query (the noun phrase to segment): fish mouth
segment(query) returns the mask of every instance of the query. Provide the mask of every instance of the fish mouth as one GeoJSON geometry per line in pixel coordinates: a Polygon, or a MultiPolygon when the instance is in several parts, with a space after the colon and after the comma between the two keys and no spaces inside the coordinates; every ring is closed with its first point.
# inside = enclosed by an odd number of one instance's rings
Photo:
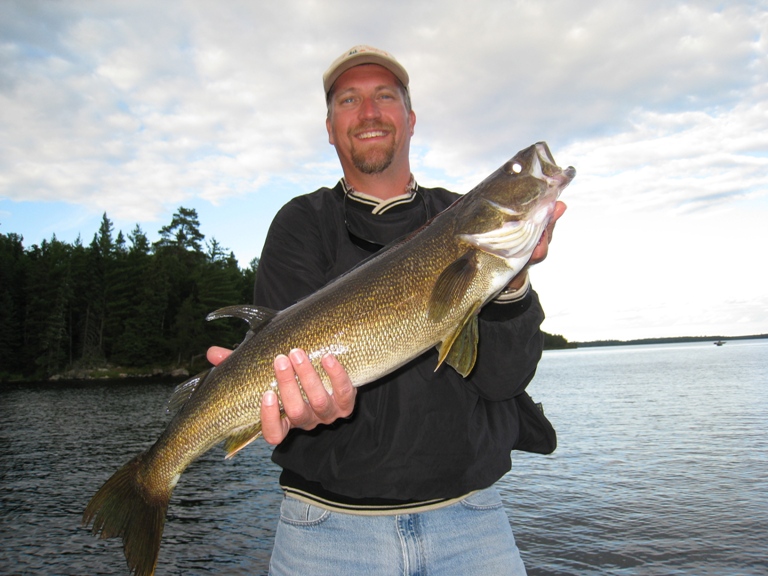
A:
{"type": "Polygon", "coordinates": [[[575,178],[576,174],[576,169],[570,166],[553,175],[547,177],[547,181],[552,183],[552,184],[560,189],[564,188],[575,178]]]}
{"type": "Polygon", "coordinates": [[[539,174],[536,175],[552,185],[562,189],[568,185],[576,175],[576,171],[574,167],[570,166],[564,169],[559,168],[556,163],[546,142],[539,142],[534,145],[538,162],[538,166],[534,167],[534,172],[539,174]]]}

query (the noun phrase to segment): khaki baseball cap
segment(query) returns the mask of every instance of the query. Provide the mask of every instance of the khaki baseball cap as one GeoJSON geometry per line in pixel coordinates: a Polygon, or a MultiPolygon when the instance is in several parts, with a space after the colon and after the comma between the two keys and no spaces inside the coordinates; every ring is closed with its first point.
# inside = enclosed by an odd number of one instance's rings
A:
{"type": "Polygon", "coordinates": [[[326,96],[337,79],[345,72],[355,66],[366,64],[377,64],[392,72],[408,91],[409,77],[403,66],[388,52],[366,45],[357,45],[344,53],[334,61],[323,75],[323,83],[326,96]]]}

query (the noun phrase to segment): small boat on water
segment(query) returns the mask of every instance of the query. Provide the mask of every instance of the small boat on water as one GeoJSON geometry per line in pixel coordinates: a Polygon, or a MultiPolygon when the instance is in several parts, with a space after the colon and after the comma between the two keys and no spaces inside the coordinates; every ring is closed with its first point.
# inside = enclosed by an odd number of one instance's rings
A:
{"type": "Polygon", "coordinates": [[[714,345],[719,346],[721,346],[725,344],[725,341],[721,340],[719,340],[714,342],[714,345]]]}

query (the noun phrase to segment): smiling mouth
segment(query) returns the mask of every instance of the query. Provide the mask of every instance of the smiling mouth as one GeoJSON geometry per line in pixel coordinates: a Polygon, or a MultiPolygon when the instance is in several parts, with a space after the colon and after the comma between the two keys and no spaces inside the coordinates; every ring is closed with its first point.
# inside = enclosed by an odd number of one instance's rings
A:
{"type": "Polygon", "coordinates": [[[363,140],[372,138],[383,137],[387,135],[387,132],[382,130],[373,130],[372,131],[368,131],[355,135],[359,139],[363,139],[363,140]]]}

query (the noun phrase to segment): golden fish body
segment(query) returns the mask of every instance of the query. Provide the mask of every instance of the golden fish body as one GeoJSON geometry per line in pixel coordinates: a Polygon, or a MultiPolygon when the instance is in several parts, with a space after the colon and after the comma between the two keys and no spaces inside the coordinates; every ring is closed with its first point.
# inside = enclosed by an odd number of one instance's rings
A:
{"type": "Polygon", "coordinates": [[[326,353],[333,353],[358,387],[384,376],[434,346],[440,347],[439,363],[445,361],[466,377],[474,365],[477,345],[477,314],[483,305],[496,296],[524,268],[549,221],[558,195],[576,174],[574,168],[559,169],[544,142],[525,149],[415,233],[389,247],[310,296],[278,313],[254,306],[232,306],[210,314],[209,319],[232,315],[246,319],[252,327],[244,342],[222,364],[180,385],[170,403],[178,411],[156,443],[113,475],[89,502],[83,518],[103,538],[121,536],[130,571],[140,576],[154,574],[168,501],[181,473],[196,458],[223,440],[229,457],[261,435],[260,410],[263,394],[275,386],[273,359],[297,347],[305,350],[329,391],[331,385],[319,362],[326,353]]]}

